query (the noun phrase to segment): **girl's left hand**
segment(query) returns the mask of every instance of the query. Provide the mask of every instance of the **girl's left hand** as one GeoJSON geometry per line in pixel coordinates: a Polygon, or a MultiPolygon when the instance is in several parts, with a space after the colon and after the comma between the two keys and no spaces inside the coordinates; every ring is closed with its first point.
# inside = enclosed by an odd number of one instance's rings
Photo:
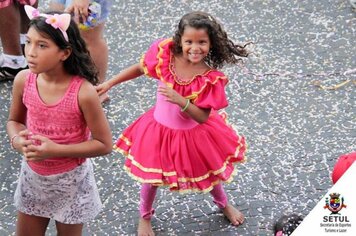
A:
{"type": "Polygon", "coordinates": [[[55,148],[56,143],[46,137],[39,135],[31,135],[33,136],[29,137],[32,141],[32,144],[29,145],[25,148],[24,153],[26,161],[38,161],[47,159],[48,157],[52,157],[55,155],[51,154],[55,148]]]}
{"type": "Polygon", "coordinates": [[[166,97],[166,101],[182,106],[182,104],[184,105],[186,101],[187,100],[173,89],[168,86],[164,85],[158,87],[158,92],[164,96],[166,97]]]}

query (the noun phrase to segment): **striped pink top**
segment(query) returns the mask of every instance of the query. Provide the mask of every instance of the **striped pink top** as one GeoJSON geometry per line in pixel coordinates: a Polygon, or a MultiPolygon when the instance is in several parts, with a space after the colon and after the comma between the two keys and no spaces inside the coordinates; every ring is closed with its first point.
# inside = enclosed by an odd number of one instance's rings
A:
{"type": "MultiPolygon", "coordinates": [[[[31,133],[42,135],[59,144],[73,144],[82,142],[89,139],[90,133],[85,121],[84,117],[79,107],[78,100],[78,93],[83,80],[81,77],[73,77],[64,96],[59,101],[54,104],[49,105],[44,103],[40,97],[37,88],[37,74],[29,73],[26,80],[23,96],[23,102],[27,109],[27,115],[26,126],[31,133]]],[[[41,161],[30,161],[28,164],[35,172],[41,175],[52,175],[66,172],[73,169],[84,162],[86,158],[54,157],[41,161]]]]}

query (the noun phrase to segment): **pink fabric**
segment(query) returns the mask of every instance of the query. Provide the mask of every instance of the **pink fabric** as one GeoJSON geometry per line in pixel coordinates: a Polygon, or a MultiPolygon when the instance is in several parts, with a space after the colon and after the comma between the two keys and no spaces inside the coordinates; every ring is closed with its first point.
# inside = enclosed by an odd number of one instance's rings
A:
{"type": "Polygon", "coordinates": [[[154,200],[156,195],[157,189],[159,187],[149,184],[145,183],[141,185],[140,200],[140,204],[139,208],[140,212],[140,216],[144,219],[148,220],[151,219],[151,218],[154,213],[154,209],[152,208],[154,200]]]}
{"type": "MultiPolygon", "coordinates": [[[[164,125],[172,129],[190,129],[198,125],[199,123],[192,119],[186,114],[185,113],[180,111],[180,107],[167,101],[166,101],[164,96],[158,93],[157,94],[157,100],[154,113],[154,117],[156,121],[163,125],[164,125]]],[[[164,83],[160,82],[158,83],[161,85],[164,83]]]]}
{"type": "MultiPolygon", "coordinates": [[[[27,118],[26,123],[28,129],[34,134],[39,134],[45,136],[55,142],[61,144],[72,144],[82,142],[89,139],[89,131],[82,113],[80,110],[78,102],[78,92],[83,81],[84,80],[78,77],[73,77],[64,96],[59,101],[54,104],[48,105],[44,103],[41,99],[37,89],[37,74],[29,73],[24,87],[23,102],[27,109],[27,118]]],[[[84,162],[86,158],[58,157],[54,157],[42,161],[28,162],[29,166],[37,173],[43,175],[51,175],[66,172],[73,169],[84,162]]]]}
{"type": "Polygon", "coordinates": [[[35,4],[36,0],[0,0],[0,8],[4,8],[8,6],[13,3],[17,3],[21,5],[31,5],[35,4]]]}
{"type": "Polygon", "coordinates": [[[275,236],[283,236],[283,231],[279,231],[277,232],[276,232],[275,236]]]}
{"type": "Polygon", "coordinates": [[[227,196],[225,192],[221,183],[217,185],[210,191],[210,192],[214,199],[213,202],[221,209],[225,208],[227,204],[227,196]]]}
{"type": "Polygon", "coordinates": [[[148,50],[141,62],[144,66],[146,74],[156,77],[159,84],[164,83],[172,87],[179,93],[190,99],[195,105],[211,109],[210,116],[206,122],[199,124],[188,115],[180,111],[180,107],[166,101],[158,93],[156,106],[141,116],[127,128],[116,142],[116,149],[126,155],[125,168],[134,179],[142,183],[150,183],[157,186],[162,185],[168,186],[172,190],[182,192],[208,192],[213,189],[213,186],[222,181],[227,182],[231,181],[235,172],[233,164],[244,161],[244,156],[246,149],[245,139],[241,136],[226,123],[226,117],[219,114],[216,110],[225,107],[227,103],[224,88],[228,79],[219,71],[211,70],[201,75],[195,76],[191,83],[184,85],[176,83],[174,75],[169,68],[171,56],[170,47],[173,41],[169,39],[157,42],[148,50]]]}
{"type": "Polygon", "coordinates": [[[348,169],[356,160],[356,152],[352,152],[352,153],[341,155],[335,165],[332,174],[332,179],[334,185],[348,169]]]}

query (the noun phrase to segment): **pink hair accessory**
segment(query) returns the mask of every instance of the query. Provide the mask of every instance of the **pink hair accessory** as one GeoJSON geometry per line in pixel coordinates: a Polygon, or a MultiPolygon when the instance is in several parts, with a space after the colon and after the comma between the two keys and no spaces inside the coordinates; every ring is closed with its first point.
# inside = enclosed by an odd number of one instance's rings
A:
{"type": "Polygon", "coordinates": [[[42,16],[42,17],[46,18],[46,23],[51,25],[54,29],[59,29],[68,43],[68,36],[66,32],[70,24],[71,16],[67,13],[50,15],[48,14],[43,14],[39,12],[39,10],[31,6],[27,5],[24,6],[26,13],[30,20],[36,17],[42,16]]]}
{"type": "Polygon", "coordinates": [[[276,232],[275,236],[283,236],[283,231],[279,231],[277,232],[276,232]]]}
{"type": "Polygon", "coordinates": [[[40,16],[40,14],[39,10],[34,8],[32,12],[31,13],[33,17],[31,18],[36,17],[40,16]]]}

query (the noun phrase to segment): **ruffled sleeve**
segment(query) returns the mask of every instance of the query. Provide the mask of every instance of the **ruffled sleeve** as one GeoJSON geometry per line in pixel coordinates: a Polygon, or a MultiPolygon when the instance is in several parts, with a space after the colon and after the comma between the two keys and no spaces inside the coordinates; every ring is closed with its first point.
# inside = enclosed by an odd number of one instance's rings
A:
{"type": "Polygon", "coordinates": [[[145,54],[141,57],[141,62],[140,60],[141,65],[143,68],[146,75],[157,79],[162,79],[162,75],[161,68],[163,64],[168,63],[169,63],[169,51],[168,47],[166,47],[167,43],[171,41],[171,39],[159,39],[151,44],[151,45],[145,54]]]}
{"type": "Polygon", "coordinates": [[[201,90],[198,95],[193,101],[195,105],[201,108],[213,108],[214,110],[218,110],[224,108],[228,106],[228,104],[225,91],[225,87],[228,82],[227,78],[223,73],[216,71],[211,73],[210,72],[207,76],[210,78],[205,78],[205,81],[204,86],[201,90]]]}

